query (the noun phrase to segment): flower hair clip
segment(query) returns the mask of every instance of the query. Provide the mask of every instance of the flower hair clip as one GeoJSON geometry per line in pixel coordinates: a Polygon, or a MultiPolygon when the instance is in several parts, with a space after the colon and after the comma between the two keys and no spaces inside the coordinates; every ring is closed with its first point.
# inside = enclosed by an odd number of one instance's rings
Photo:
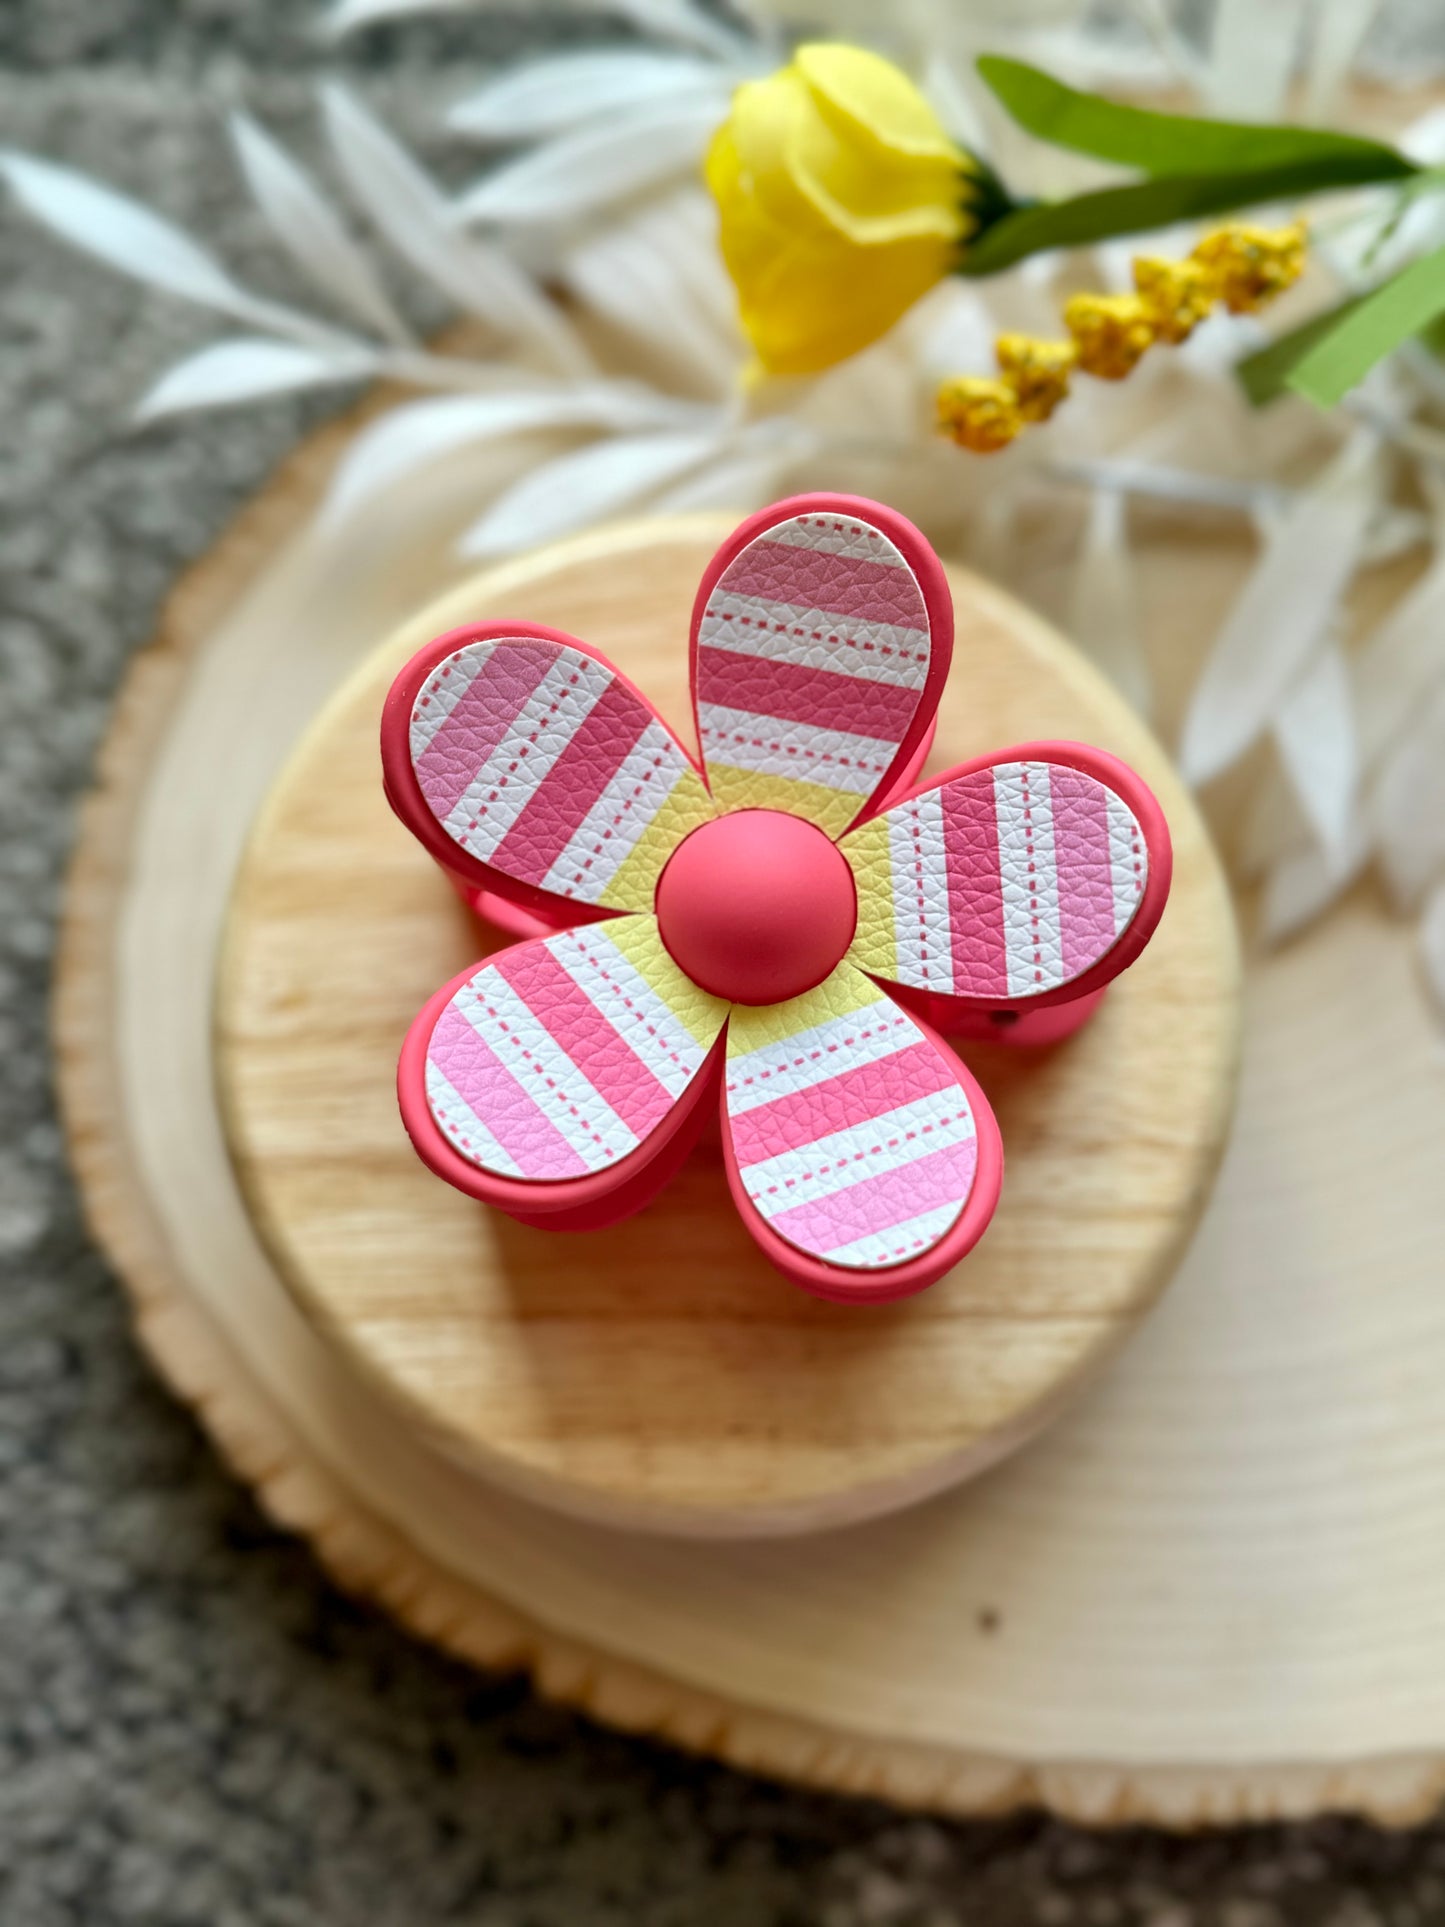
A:
{"type": "Polygon", "coordinates": [[[876,1302],[925,1289],[969,1251],[995,1212],[1004,1170],[999,1133],[984,1093],[941,1035],[1064,1035],[1143,948],[1163,911],[1172,863],[1167,828],[1150,790],[1115,757],[1073,743],[1035,743],[976,759],[917,787],[951,657],[952,607],[943,568],[917,529],[887,507],[823,493],[780,502],[745,521],[708,565],[692,612],[691,671],[700,765],[635,687],[583,642],[526,622],[492,622],[443,635],[414,657],[391,686],[381,727],[385,782],[392,807],[477,909],[522,939],[441,987],[410,1026],[398,1068],[401,1114],[421,1158],[455,1187],[535,1227],[597,1229],[643,1208],[677,1171],[719,1098],[726,1174],[736,1207],[763,1251],[792,1282],[829,1299],[876,1302]]]}

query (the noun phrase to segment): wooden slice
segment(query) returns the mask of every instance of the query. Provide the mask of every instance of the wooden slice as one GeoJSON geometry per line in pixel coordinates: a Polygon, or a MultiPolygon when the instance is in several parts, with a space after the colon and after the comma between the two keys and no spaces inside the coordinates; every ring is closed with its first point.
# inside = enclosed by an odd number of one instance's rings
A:
{"type": "MultiPolygon", "coordinates": [[[[1445,1437],[1437,1413],[1445,1346],[1445,1189],[1439,1182],[1441,1052],[1402,931],[1364,891],[1284,952],[1250,961],[1239,1112],[1211,1203],[1162,1303],[1117,1361],[1054,1427],[994,1474],[885,1519],[817,1537],[709,1544],[606,1531],[516,1499],[444,1455],[295,1310],[244,1209],[217,1115],[211,1041],[218,936],[243,838],[299,733],[343,677],[448,575],[451,540],[477,513],[476,470],[388,500],[373,543],[338,554],[299,537],[348,423],[306,446],[172,599],[157,645],[138,658],[115,715],[67,887],[57,1009],[61,1085],[71,1149],[92,1221],[125,1279],[149,1351],[275,1517],[306,1535],[338,1578],[457,1653],[487,1664],[530,1667],[544,1690],[613,1722],[816,1785],[970,1813],[1035,1802],[1082,1820],[1189,1824],[1347,1808],[1397,1823],[1424,1815],[1445,1789],[1445,1437]]],[[[1191,661],[1235,592],[1252,551],[1229,524],[1151,517],[1137,527],[1142,629],[1157,644],[1156,671],[1191,661]]],[[[1030,537],[1040,583],[1064,567],[1074,533],[1049,518],[1030,537]]]]}
{"type": "Polygon", "coordinates": [[[612,1231],[570,1236],[523,1227],[441,1185],[418,1161],[400,1125],[394,1091],[398,1041],[425,998],[481,954],[481,932],[380,794],[376,742],[381,703],[396,671],[424,640],[469,620],[520,615],[593,641],[674,720],[687,716],[686,618],[703,567],[732,522],[635,525],[578,554],[565,546],[451,591],[380,648],[311,725],[263,809],[233,893],[218,1010],[218,1064],[232,1150],[266,1246],[309,1315],[436,1440],[511,1487],[588,1516],[674,1530],[721,1533],[818,1527],[881,1511],[975,1472],[1023,1440],[1132,1328],[1156,1297],[1199,1216],[1222,1144],[1237,1050],[1238,955],[1227,893],[1191,802],[1142,726],[1087,664],[1020,606],[960,570],[952,577],[960,635],[932,767],[1033,737],[1097,742],[1136,764],[1160,794],[1177,843],[1176,882],[1161,932],[1082,1034],[1052,1052],[970,1051],[1002,1124],[1008,1163],[1004,1203],[979,1250],[924,1296],[884,1307],[839,1307],[812,1299],[777,1277],[740,1224],[725,1186],[716,1132],[652,1208],[612,1231]]]}

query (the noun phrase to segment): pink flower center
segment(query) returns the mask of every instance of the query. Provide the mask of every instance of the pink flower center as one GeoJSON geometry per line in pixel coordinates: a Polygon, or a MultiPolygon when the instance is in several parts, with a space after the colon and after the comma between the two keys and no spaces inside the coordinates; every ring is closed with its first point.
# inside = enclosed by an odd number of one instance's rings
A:
{"type": "Polygon", "coordinates": [[[769,1004],[797,996],[823,981],[845,954],[857,925],[857,897],[851,867],[825,832],[801,818],[779,811],[755,808],[724,815],[690,832],[670,858],[657,885],[656,909],[663,941],[674,961],[700,987],[718,997],[746,1005],[769,1004]]]}

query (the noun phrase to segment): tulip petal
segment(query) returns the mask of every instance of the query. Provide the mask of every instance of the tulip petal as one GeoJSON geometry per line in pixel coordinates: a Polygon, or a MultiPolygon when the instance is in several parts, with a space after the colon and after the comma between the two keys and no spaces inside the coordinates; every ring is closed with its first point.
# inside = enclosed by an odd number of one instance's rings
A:
{"type": "Polygon", "coordinates": [[[693,615],[693,688],[707,777],[715,802],[724,809],[770,808],[803,816],[836,837],[900,775],[932,720],[951,654],[951,603],[942,569],[922,536],[899,515],[855,498],[819,495],[793,498],[747,520],[718,554],[704,577],[693,615]]]}
{"type": "Polygon", "coordinates": [[[816,98],[826,102],[856,130],[857,136],[896,154],[943,161],[955,168],[966,165],[968,157],[949,137],[927,97],[896,64],[873,52],[845,42],[812,42],[798,46],[793,61],[816,98]]]}
{"type": "Polygon", "coordinates": [[[419,1150],[452,1181],[495,1202],[544,1208],[524,1192],[478,1190],[469,1173],[528,1186],[558,1187],[621,1169],[624,1176],[648,1162],[647,1147],[692,1089],[722,1029],[729,1007],[695,987],[670,961],[651,917],[624,917],[517,944],[458,979],[428,1005],[414,1026],[401,1062],[402,1111],[419,1150]]]}
{"type": "Polygon", "coordinates": [[[862,826],[842,842],[858,884],[859,924],[850,955],[853,963],[886,981],[937,997],[1010,1004],[1073,989],[1075,995],[1098,987],[1133,960],[1155,926],[1167,892],[1171,848],[1162,815],[1146,787],[1121,764],[1101,752],[1055,743],[1024,746],[953,773],[862,826]]]}
{"type": "Polygon", "coordinates": [[[979,1236],[993,1209],[1001,1173],[996,1130],[986,1100],[953,1053],[858,971],[845,962],[818,988],[778,1006],[734,1008],[727,1043],[725,1151],[731,1180],[754,1234],[789,1276],[824,1295],[883,1297],[923,1288],[979,1236]]]}
{"type": "Polygon", "coordinates": [[[452,632],[412,659],[388,696],[382,734],[388,793],[404,821],[443,864],[480,886],[498,890],[527,907],[560,909],[559,899],[609,909],[650,909],[658,875],[679,840],[714,814],[706,790],[685,751],[633,685],[579,643],[532,625],[516,624],[452,632]]]}
{"type": "Polygon", "coordinates": [[[967,159],[945,136],[930,107],[903,74],[890,63],[856,49],[815,47],[800,49],[796,64],[809,86],[812,111],[797,116],[789,144],[787,161],[798,188],[847,236],[860,246],[933,236],[945,242],[957,242],[972,224],[962,209],[967,159]]]}
{"type": "MultiPolygon", "coordinates": [[[[813,373],[857,352],[891,328],[912,304],[958,265],[961,242],[975,224],[967,208],[970,162],[939,133],[940,147],[929,147],[907,115],[890,110],[878,127],[858,120],[866,95],[851,70],[835,76],[827,57],[847,50],[812,48],[828,85],[814,85],[799,62],[740,89],[708,152],[705,174],[720,212],[720,250],[738,290],[742,323],[766,369],[783,374],[813,373]]],[[[915,92],[902,75],[878,62],[906,94],[915,92]]]]}

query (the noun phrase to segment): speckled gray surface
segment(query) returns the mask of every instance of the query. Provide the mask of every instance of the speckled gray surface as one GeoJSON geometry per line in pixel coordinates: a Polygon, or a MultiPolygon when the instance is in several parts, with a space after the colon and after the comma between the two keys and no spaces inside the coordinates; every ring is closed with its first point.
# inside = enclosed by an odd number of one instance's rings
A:
{"type": "MultiPolygon", "coordinates": [[[[0,1330],[0,1927],[354,1927],[806,1927],[1294,1927],[1426,1927],[1445,1918],[1445,1827],[1392,1836],[1343,1820],[1182,1840],[1140,1831],[1098,1837],[1039,1817],[955,1826],[784,1789],[607,1732],[535,1701],[524,1682],[478,1676],[440,1658],[327,1586],[304,1549],[271,1529],[154,1380],[131,1342],[120,1292],[83,1232],[49,1091],[44,1029],[52,923],[72,812],[114,688],[177,569],[203,550],[312,413],[292,403],[127,435],[127,404],[208,322],[77,261],[4,209],[0,215],[0,891],[0,1330]]],[[[101,171],[162,204],[264,280],[257,232],[231,188],[218,110],[241,98],[304,145],[314,44],[302,0],[3,0],[0,11],[0,139],[101,171]]],[[[417,129],[461,63],[505,51],[540,27],[494,16],[482,29],[453,24],[371,34],[345,56],[359,81],[417,129]]]]}

